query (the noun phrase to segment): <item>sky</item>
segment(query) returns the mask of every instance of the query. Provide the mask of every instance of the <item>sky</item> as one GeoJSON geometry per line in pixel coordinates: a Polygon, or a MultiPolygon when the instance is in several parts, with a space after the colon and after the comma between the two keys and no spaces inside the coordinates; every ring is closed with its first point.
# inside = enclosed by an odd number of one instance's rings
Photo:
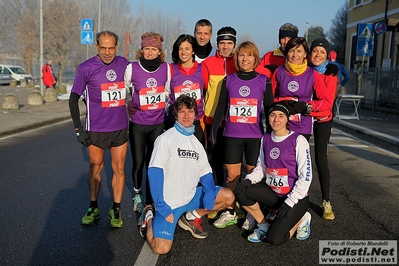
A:
{"type": "Polygon", "coordinates": [[[148,7],[154,8],[154,12],[161,11],[174,15],[179,14],[186,27],[186,32],[181,33],[193,34],[194,26],[199,19],[205,18],[211,21],[213,25],[213,30],[212,43],[216,43],[216,33],[219,28],[226,26],[230,26],[236,29],[237,33],[237,38],[250,36],[251,40],[257,44],[262,54],[277,47],[278,47],[278,29],[285,23],[289,22],[295,25],[299,28],[299,36],[305,36],[307,25],[309,27],[322,26],[325,32],[330,29],[332,20],[336,15],[338,10],[342,7],[346,0],[200,0],[196,1],[184,0],[159,0],[155,1],[131,0],[126,1],[130,3],[132,12],[137,8],[140,3],[148,7]]]}

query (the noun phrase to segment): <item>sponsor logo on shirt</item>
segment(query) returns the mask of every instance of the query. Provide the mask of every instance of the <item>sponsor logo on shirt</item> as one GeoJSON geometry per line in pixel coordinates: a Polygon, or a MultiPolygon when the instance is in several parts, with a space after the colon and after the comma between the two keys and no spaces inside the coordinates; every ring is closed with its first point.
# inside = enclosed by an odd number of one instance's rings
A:
{"type": "Polygon", "coordinates": [[[189,150],[183,149],[178,148],[177,151],[179,159],[180,158],[184,158],[198,160],[199,158],[199,153],[193,150],[189,150]]]}

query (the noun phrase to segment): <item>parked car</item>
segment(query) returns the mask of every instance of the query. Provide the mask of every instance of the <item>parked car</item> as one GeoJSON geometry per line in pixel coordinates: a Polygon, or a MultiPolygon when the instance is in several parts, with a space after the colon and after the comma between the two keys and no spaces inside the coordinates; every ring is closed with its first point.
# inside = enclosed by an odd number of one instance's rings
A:
{"type": "Polygon", "coordinates": [[[17,84],[20,84],[20,81],[24,79],[27,81],[25,82],[33,81],[33,79],[32,75],[28,73],[25,69],[19,66],[15,65],[4,65],[0,64],[0,69],[7,69],[10,73],[11,77],[17,81],[17,84]]]}
{"type": "Polygon", "coordinates": [[[0,84],[5,85],[11,84],[9,83],[14,79],[11,76],[11,74],[9,70],[5,68],[0,68],[0,84]]]}

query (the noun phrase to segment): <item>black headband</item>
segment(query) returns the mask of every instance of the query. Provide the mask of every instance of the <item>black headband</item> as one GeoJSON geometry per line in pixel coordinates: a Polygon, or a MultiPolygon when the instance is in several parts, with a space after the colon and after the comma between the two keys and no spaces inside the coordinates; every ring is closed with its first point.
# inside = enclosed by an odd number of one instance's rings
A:
{"type": "Polygon", "coordinates": [[[218,43],[222,40],[232,40],[234,43],[235,45],[236,41],[236,36],[232,34],[228,33],[224,33],[217,36],[217,43],[218,43]]]}

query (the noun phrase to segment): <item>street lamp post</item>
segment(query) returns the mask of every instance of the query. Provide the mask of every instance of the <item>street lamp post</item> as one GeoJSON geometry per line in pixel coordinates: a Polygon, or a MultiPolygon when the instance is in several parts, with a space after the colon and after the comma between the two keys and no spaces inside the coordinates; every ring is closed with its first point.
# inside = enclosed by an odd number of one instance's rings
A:
{"type": "Polygon", "coordinates": [[[305,38],[307,42],[308,42],[308,29],[309,21],[306,21],[306,34],[305,32],[306,36],[305,38]]]}

